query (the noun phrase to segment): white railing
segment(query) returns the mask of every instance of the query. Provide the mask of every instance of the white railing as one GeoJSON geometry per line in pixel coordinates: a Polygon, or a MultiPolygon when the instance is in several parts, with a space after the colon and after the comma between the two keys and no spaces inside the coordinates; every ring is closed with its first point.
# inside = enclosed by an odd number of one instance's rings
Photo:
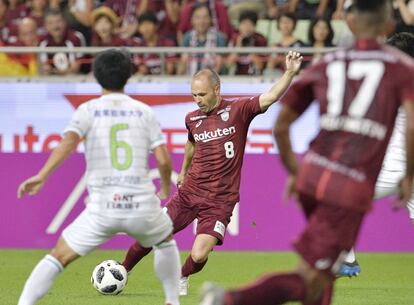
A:
{"type": "MultiPolygon", "coordinates": [[[[195,54],[208,52],[224,54],[237,53],[271,54],[278,53],[286,53],[293,49],[293,48],[267,47],[219,47],[207,48],[185,47],[121,47],[126,49],[133,54],[141,54],[156,53],[163,55],[174,53],[178,54],[185,53],[195,54]]],[[[60,52],[65,53],[73,53],[71,52],[90,54],[95,54],[105,50],[110,49],[110,47],[75,47],[71,48],[65,47],[0,47],[0,53],[11,53],[15,54],[22,53],[56,53],[60,52]]],[[[294,49],[304,54],[325,53],[335,50],[337,48],[324,48],[303,47],[299,48],[294,48],[294,49]]]]}

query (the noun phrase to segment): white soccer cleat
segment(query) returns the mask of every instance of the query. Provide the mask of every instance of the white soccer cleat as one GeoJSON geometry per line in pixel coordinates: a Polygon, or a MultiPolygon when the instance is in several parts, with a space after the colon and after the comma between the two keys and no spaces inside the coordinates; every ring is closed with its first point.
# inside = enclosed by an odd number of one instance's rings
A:
{"type": "Polygon", "coordinates": [[[184,296],[188,295],[189,282],[189,278],[187,277],[182,277],[180,278],[179,287],[179,294],[180,296],[184,296]]]}

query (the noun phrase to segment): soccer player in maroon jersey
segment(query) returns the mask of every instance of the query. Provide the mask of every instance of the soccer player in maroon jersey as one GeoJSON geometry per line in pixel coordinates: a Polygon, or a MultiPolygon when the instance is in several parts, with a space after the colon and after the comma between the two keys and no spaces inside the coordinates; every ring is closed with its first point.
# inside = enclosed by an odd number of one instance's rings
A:
{"type": "Polygon", "coordinates": [[[282,107],[274,129],[282,161],[289,173],[286,190],[286,195],[298,197],[308,221],[306,228],[294,245],[301,258],[298,268],[290,273],[271,274],[244,288],[227,292],[211,284],[205,284],[202,305],[272,305],[295,301],[308,305],[326,305],[331,303],[333,283],[337,272],[346,254],[355,243],[363,218],[371,207],[375,184],[400,105],[406,109],[406,135],[407,160],[405,177],[401,180],[401,200],[396,202],[396,207],[403,207],[411,197],[414,172],[414,62],[407,55],[392,47],[383,45],[378,42],[385,32],[391,17],[391,8],[388,0],[355,0],[355,19],[352,25],[357,41],[352,49],[337,51],[326,56],[303,73],[282,98],[282,107]],[[320,103],[320,132],[312,142],[299,170],[298,162],[291,148],[289,132],[290,126],[308,107],[315,99],[320,103]]]}
{"type": "MultiPolygon", "coordinates": [[[[206,263],[209,254],[216,244],[221,245],[234,207],[239,200],[240,176],[248,127],[255,116],[264,112],[282,95],[299,69],[302,61],[301,54],[291,51],[286,57],[286,71],[280,80],[269,91],[258,96],[238,98],[229,100],[223,99],[220,95],[220,79],[217,73],[209,69],[202,70],[193,76],[191,86],[192,95],[199,108],[187,114],[185,121],[188,132],[188,140],[186,144],[184,158],[181,171],[177,182],[179,189],[167,205],[167,211],[174,224],[174,233],[181,231],[198,218],[197,233],[190,256],[186,260],[182,268],[181,295],[186,295],[188,286],[188,276],[200,271],[206,263]]],[[[143,248],[140,244],[136,243],[130,247],[123,264],[129,272],[145,255],[150,252],[152,248],[143,248]]]]}

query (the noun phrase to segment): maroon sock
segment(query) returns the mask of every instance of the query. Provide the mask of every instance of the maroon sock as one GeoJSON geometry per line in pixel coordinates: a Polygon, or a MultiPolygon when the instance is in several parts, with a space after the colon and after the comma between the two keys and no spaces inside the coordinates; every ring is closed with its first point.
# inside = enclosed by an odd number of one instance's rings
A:
{"type": "Polygon", "coordinates": [[[202,270],[204,266],[207,262],[207,260],[201,263],[198,263],[194,262],[191,256],[192,255],[189,255],[186,260],[183,266],[182,267],[182,275],[183,277],[187,277],[192,274],[196,273],[202,270]]]}
{"type": "Polygon", "coordinates": [[[324,292],[320,299],[314,302],[303,303],[303,305],[330,305],[332,300],[333,292],[333,283],[332,283],[326,288],[325,288],[324,292]]]}
{"type": "Polygon", "coordinates": [[[138,242],[135,242],[129,249],[123,263],[122,264],[126,269],[128,272],[132,270],[137,263],[144,257],[151,252],[152,248],[145,248],[141,246],[138,242]]]}
{"type": "Polygon", "coordinates": [[[229,292],[226,296],[225,301],[225,305],[254,305],[258,304],[263,305],[271,305],[282,304],[288,301],[303,301],[306,295],[306,286],[304,281],[301,276],[296,273],[291,273],[287,274],[275,274],[264,277],[260,279],[253,284],[241,289],[229,292]]]}

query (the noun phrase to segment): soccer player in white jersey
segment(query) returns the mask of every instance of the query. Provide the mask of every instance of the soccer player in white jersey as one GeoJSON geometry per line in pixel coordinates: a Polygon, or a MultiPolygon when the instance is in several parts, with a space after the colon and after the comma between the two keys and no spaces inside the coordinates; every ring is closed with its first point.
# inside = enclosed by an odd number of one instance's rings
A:
{"type": "Polygon", "coordinates": [[[33,195],[39,192],[49,176],[69,155],[77,146],[81,139],[85,139],[85,152],[87,167],[87,183],[89,195],[86,204],[86,209],[64,230],[55,247],[36,266],[27,280],[17,305],[33,305],[48,292],[57,277],[67,265],[79,257],[84,256],[118,232],[123,232],[134,238],[147,247],[154,247],[154,269],[163,286],[167,305],[179,305],[178,289],[180,274],[180,260],[176,243],[172,238],[172,221],[162,210],[148,171],[147,162],[151,150],[155,154],[161,178],[161,189],[158,195],[162,198],[168,197],[170,191],[171,161],[158,123],[150,107],[129,97],[122,92],[131,74],[131,62],[129,56],[124,52],[112,49],[101,53],[96,57],[93,70],[96,79],[103,89],[103,95],[80,106],[75,112],[62,140],[53,152],[38,174],[26,180],[19,186],[18,193],[19,198],[26,194],[33,195]]]}
{"type": "MultiPolygon", "coordinates": [[[[383,198],[387,196],[394,195],[399,193],[399,184],[405,173],[406,156],[405,149],[405,136],[406,116],[402,108],[400,109],[396,119],[393,133],[390,140],[382,166],[380,173],[375,186],[375,199],[383,198]]],[[[399,49],[414,58],[414,34],[405,32],[403,33],[397,33],[390,38],[387,43],[399,49]]],[[[339,275],[342,276],[357,276],[362,270],[357,262],[353,248],[349,253],[342,266],[339,275]]],[[[411,199],[407,205],[409,215],[414,225],[414,187],[413,190],[413,194],[411,199]]]]}

